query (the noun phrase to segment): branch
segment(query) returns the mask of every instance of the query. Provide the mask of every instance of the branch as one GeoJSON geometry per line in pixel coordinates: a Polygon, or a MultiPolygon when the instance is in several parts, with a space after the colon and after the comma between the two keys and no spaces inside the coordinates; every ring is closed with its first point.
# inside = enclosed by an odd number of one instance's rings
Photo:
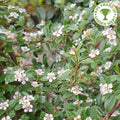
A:
{"type": "Polygon", "coordinates": [[[52,42],[54,40],[48,40],[44,41],[33,41],[29,43],[39,43],[42,42],[40,43],[52,42]]]}
{"type": "Polygon", "coordinates": [[[95,48],[97,48],[100,44],[106,37],[105,35],[102,39],[103,40],[101,40],[97,43],[95,44],[95,48]]]}
{"type": "Polygon", "coordinates": [[[108,114],[102,119],[104,120],[108,120],[106,119],[110,118],[113,113],[120,105],[120,100],[118,101],[117,101],[113,108],[109,111],[111,112],[106,113],[108,114]]]}

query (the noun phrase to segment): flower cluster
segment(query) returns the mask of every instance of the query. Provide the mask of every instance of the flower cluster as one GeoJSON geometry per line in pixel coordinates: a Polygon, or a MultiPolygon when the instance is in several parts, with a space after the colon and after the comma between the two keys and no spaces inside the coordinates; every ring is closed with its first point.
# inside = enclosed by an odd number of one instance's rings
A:
{"type": "Polygon", "coordinates": [[[71,92],[75,94],[75,95],[82,94],[83,88],[82,88],[78,86],[74,86],[76,87],[72,87],[71,92]]]}
{"type": "Polygon", "coordinates": [[[9,106],[8,102],[10,101],[8,100],[5,102],[0,103],[0,109],[6,110],[9,106]]]}
{"type": "Polygon", "coordinates": [[[5,117],[4,117],[0,120],[13,120],[9,117],[11,116],[7,116],[5,117]]]}
{"type": "Polygon", "coordinates": [[[100,86],[100,93],[103,95],[110,93],[112,93],[112,89],[113,87],[112,83],[108,84],[102,84],[102,83],[98,86],[100,86]]]}
{"type": "Polygon", "coordinates": [[[47,78],[48,80],[49,78],[49,82],[51,82],[56,79],[55,74],[56,73],[50,72],[52,73],[48,73],[47,78]]]}
{"type": "Polygon", "coordinates": [[[44,119],[45,120],[54,120],[53,115],[51,114],[47,114],[46,112],[44,119]]]}
{"type": "Polygon", "coordinates": [[[106,36],[108,39],[110,44],[116,46],[117,45],[116,38],[116,32],[111,28],[105,28],[102,32],[104,36],[106,36]]]}
{"type": "Polygon", "coordinates": [[[89,54],[90,57],[93,58],[100,54],[100,53],[99,49],[95,49],[97,50],[93,49],[89,54]]]}
{"type": "Polygon", "coordinates": [[[60,26],[60,24],[57,28],[57,29],[54,33],[53,31],[53,36],[59,37],[62,33],[62,28],[63,30],[64,26],[60,26]]]}
{"type": "Polygon", "coordinates": [[[24,112],[32,112],[33,105],[31,105],[30,101],[34,100],[34,97],[32,95],[28,95],[26,96],[25,96],[19,100],[19,104],[22,104],[22,106],[24,110],[24,112]]]}
{"type": "Polygon", "coordinates": [[[22,83],[23,84],[27,83],[25,82],[29,80],[26,76],[25,72],[26,71],[21,69],[21,68],[15,71],[15,73],[14,78],[15,76],[15,81],[18,81],[22,83]]]}

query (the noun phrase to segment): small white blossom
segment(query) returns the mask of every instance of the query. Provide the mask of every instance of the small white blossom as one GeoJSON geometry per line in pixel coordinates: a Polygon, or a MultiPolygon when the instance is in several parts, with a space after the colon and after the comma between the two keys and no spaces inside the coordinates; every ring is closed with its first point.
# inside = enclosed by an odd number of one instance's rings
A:
{"type": "Polygon", "coordinates": [[[89,7],[93,7],[94,1],[93,0],[89,0],[89,7]]]}
{"type": "Polygon", "coordinates": [[[72,8],[73,8],[77,5],[74,3],[69,6],[72,8]]]}
{"type": "Polygon", "coordinates": [[[70,69],[63,70],[65,69],[62,69],[57,72],[57,73],[59,76],[66,72],[66,71],[70,69]]]}
{"type": "Polygon", "coordinates": [[[113,5],[117,7],[120,7],[120,1],[116,0],[114,2],[113,0],[113,5]]]}
{"type": "Polygon", "coordinates": [[[54,36],[58,37],[62,34],[62,30],[64,27],[65,26],[60,26],[60,24],[55,32],[53,32],[53,33],[54,36]]]}
{"type": "Polygon", "coordinates": [[[83,39],[84,39],[88,36],[86,35],[89,35],[92,29],[90,28],[85,31],[83,31],[82,38],[83,39]]]}
{"type": "Polygon", "coordinates": [[[102,73],[102,67],[100,67],[97,69],[97,73],[100,74],[102,73]]]}
{"type": "Polygon", "coordinates": [[[43,33],[43,28],[41,31],[37,31],[37,33],[39,36],[43,35],[44,31],[43,33]]]}
{"type": "Polygon", "coordinates": [[[111,48],[109,47],[107,48],[102,52],[110,52],[111,50],[111,48]]]}
{"type": "Polygon", "coordinates": [[[91,76],[98,76],[97,72],[91,72],[91,76]]]}
{"type": "Polygon", "coordinates": [[[12,70],[12,67],[6,67],[8,68],[4,69],[3,70],[5,75],[8,70],[12,70]]]}
{"type": "Polygon", "coordinates": [[[40,85],[35,81],[31,83],[32,86],[36,88],[40,85]]]}
{"type": "Polygon", "coordinates": [[[114,117],[120,115],[120,112],[116,111],[115,110],[111,116],[114,117]]]}
{"type": "Polygon", "coordinates": [[[39,24],[39,26],[43,26],[45,23],[44,19],[43,21],[42,19],[39,24]]]}
{"type": "Polygon", "coordinates": [[[19,15],[15,12],[11,12],[9,16],[9,17],[18,18],[19,15]]]}
{"type": "Polygon", "coordinates": [[[57,62],[61,61],[61,56],[59,55],[57,55],[55,59],[56,59],[56,63],[57,62]]]}
{"type": "Polygon", "coordinates": [[[83,103],[83,100],[79,100],[81,101],[77,100],[72,104],[77,105],[81,105],[79,104],[83,103]]]}
{"type": "Polygon", "coordinates": [[[80,38],[77,40],[75,40],[75,46],[79,45],[81,43],[81,39],[80,38]]]}
{"type": "Polygon", "coordinates": [[[71,92],[75,94],[76,95],[81,94],[81,93],[83,90],[84,89],[78,86],[74,86],[76,87],[72,87],[71,92]]]}
{"type": "Polygon", "coordinates": [[[77,19],[78,15],[79,14],[74,14],[71,16],[68,17],[73,20],[77,19]]]}
{"type": "Polygon", "coordinates": [[[75,46],[72,46],[72,47],[69,52],[70,54],[75,55],[75,46]]]}
{"type": "Polygon", "coordinates": [[[112,93],[112,89],[113,87],[112,83],[108,84],[102,84],[102,83],[98,86],[100,86],[100,93],[103,95],[110,93],[112,93]]]}
{"type": "Polygon", "coordinates": [[[35,70],[38,76],[39,75],[43,75],[44,71],[43,73],[42,69],[37,69],[39,70],[35,70]]]}
{"type": "Polygon", "coordinates": [[[51,114],[47,114],[47,112],[44,118],[44,120],[54,120],[53,115],[51,114]]]}
{"type": "Polygon", "coordinates": [[[21,50],[24,52],[26,52],[30,50],[27,46],[23,46],[25,47],[21,47],[21,50]]]}
{"type": "Polygon", "coordinates": [[[26,12],[26,9],[22,8],[19,8],[19,12],[21,13],[26,12]]]}
{"type": "Polygon", "coordinates": [[[14,93],[16,94],[12,97],[15,99],[19,98],[21,95],[18,91],[14,93]]]}
{"type": "Polygon", "coordinates": [[[4,117],[0,120],[13,120],[9,117],[11,116],[7,116],[5,117],[4,117]]]}
{"type": "Polygon", "coordinates": [[[89,56],[92,58],[97,57],[95,56],[100,54],[100,53],[99,49],[95,49],[97,50],[93,49],[90,53],[89,56]]]}
{"type": "Polygon", "coordinates": [[[91,117],[87,117],[86,120],[92,120],[92,118],[91,117]]]}
{"type": "Polygon", "coordinates": [[[65,51],[63,50],[61,50],[60,53],[62,55],[64,55],[65,51]]]}
{"type": "Polygon", "coordinates": [[[7,101],[0,103],[0,109],[6,110],[9,106],[8,102],[10,101],[8,99],[7,101]]]}
{"type": "Polygon", "coordinates": [[[116,39],[109,39],[109,43],[112,45],[116,46],[117,44],[116,39]]]}
{"type": "Polygon", "coordinates": [[[81,120],[81,116],[79,115],[75,118],[73,119],[75,120],[81,120]]]}
{"type": "Polygon", "coordinates": [[[111,67],[112,63],[113,62],[106,62],[105,65],[105,69],[107,69],[107,70],[111,67]]]}
{"type": "Polygon", "coordinates": [[[48,80],[49,78],[49,82],[51,82],[56,79],[55,74],[56,73],[50,72],[52,73],[48,73],[47,78],[48,80]]]}
{"type": "Polygon", "coordinates": [[[8,8],[8,10],[13,9],[16,7],[14,6],[9,5],[8,8]]]}

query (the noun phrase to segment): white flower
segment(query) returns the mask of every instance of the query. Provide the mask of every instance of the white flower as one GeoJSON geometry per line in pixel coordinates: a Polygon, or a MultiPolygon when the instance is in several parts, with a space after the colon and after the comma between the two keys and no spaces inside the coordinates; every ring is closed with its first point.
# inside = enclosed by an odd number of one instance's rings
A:
{"type": "Polygon", "coordinates": [[[47,114],[47,112],[44,118],[44,120],[54,120],[53,115],[51,114],[47,114]]]}
{"type": "Polygon", "coordinates": [[[118,111],[114,111],[112,115],[110,116],[114,117],[120,115],[120,113],[118,111]]]}
{"type": "Polygon", "coordinates": [[[53,32],[53,33],[54,36],[58,37],[62,34],[62,30],[64,27],[65,26],[60,26],[60,24],[55,32],[53,32]]]}
{"type": "Polygon", "coordinates": [[[26,41],[29,41],[30,39],[30,33],[24,32],[25,36],[22,38],[26,41]]]}
{"type": "Polygon", "coordinates": [[[18,81],[22,83],[23,84],[27,83],[25,82],[28,81],[28,77],[27,79],[25,72],[24,74],[24,70],[20,69],[19,69],[15,71],[15,76],[14,74],[15,80],[16,81],[18,81]]]}
{"type": "Polygon", "coordinates": [[[112,45],[116,46],[117,44],[116,39],[109,39],[109,43],[112,45]]]}
{"type": "Polygon", "coordinates": [[[51,73],[48,73],[47,78],[48,80],[49,78],[49,82],[51,82],[56,79],[55,75],[52,71],[51,73]]]}
{"type": "Polygon", "coordinates": [[[98,76],[97,72],[91,72],[91,76],[98,76]]]}
{"type": "Polygon", "coordinates": [[[35,70],[38,76],[39,75],[43,75],[44,71],[43,73],[42,69],[37,69],[39,70],[35,70]]]}
{"type": "Polygon", "coordinates": [[[112,63],[113,62],[106,62],[105,65],[105,69],[107,69],[107,70],[111,67],[112,63]]]}
{"type": "Polygon", "coordinates": [[[19,12],[21,13],[26,12],[26,9],[22,8],[19,8],[19,12]]]}
{"type": "Polygon", "coordinates": [[[40,85],[35,81],[36,82],[32,82],[31,85],[36,88],[37,87],[40,85]]]}
{"type": "Polygon", "coordinates": [[[100,67],[97,69],[97,73],[100,74],[102,73],[102,67],[100,67]]]}
{"type": "Polygon", "coordinates": [[[92,118],[91,117],[87,117],[86,120],[92,120],[92,118]]]}
{"type": "Polygon", "coordinates": [[[75,118],[73,119],[75,120],[81,120],[81,116],[79,115],[75,118]]]}
{"type": "Polygon", "coordinates": [[[94,3],[94,1],[90,0],[89,3],[89,7],[92,7],[94,3]]]}
{"type": "Polygon", "coordinates": [[[25,47],[21,47],[21,50],[24,52],[26,52],[30,50],[27,46],[23,46],[25,47]]]}
{"type": "Polygon", "coordinates": [[[28,95],[26,96],[25,96],[19,100],[19,104],[22,104],[22,106],[24,110],[24,112],[32,112],[33,105],[30,104],[30,101],[34,100],[34,97],[32,95],[28,95]]]}
{"type": "Polygon", "coordinates": [[[74,86],[76,87],[72,87],[71,92],[75,94],[76,95],[81,94],[81,93],[83,90],[84,89],[78,86],[74,86]]]}
{"type": "Polygon", "coordinates": [[[78,15],[79,14],[74,14],[71,16],[68,17],[73,20],[77,19],[78,15]]]}
{"type": "Polygon", "coordinates": [[[43,26],[45,23],[44,19],[43,21],[42,19],[39,24],[39,26],[43,26]]]}
{"type": "Polygon", "coordinates": [[[72,47],[69,52],[70,54],[75,55],[75,46],[72,46],[72,47]]]}
{"type": "Polygon", "coordinates": [[[110,52],[111,50],[111,48],[109,47],[107,48],[102,52],[110,52]]]}
{"type": "Polygon", "coordinates": [[[32,112],[33,105],[29,104],[31,105],[25,106],[24,111],[25,112],[32,112]]]}
{"type": "Polygon", "coordinates": [[[70,69],[63,70],[65,69],[62,69],[57,72],[57,73],[59,76],[66,72],[66,71],[70,69]]]}
{"type": "Polygon", "coordinates": [[[16,41],[17,35],[13,33],[10,32],[12,31],[9,31],[5,32],[5,33],[8,39],[9,38],[10,38],[14,41],[16,41]]]}
{"type": "Polygon", "coordinates": [[[81,105],[79,104],[83,103],[83,100],[79,100],[81,101],[77,100],[72,104],[77,105],[81,105]]]}
{"type": "Polygon", "coordinates": [[[8,8],[8,10],[13,9],[16,7],[14,6],[9,5],[8,8]]]}
{"type": "Polygon", "coordinates": [[[9,17],[18,18],[19,15],[15,12],[11,12],[9,16],[9,17]]]}
{"type": "Polygon", "coordinates": [[[89,56],[92,58],[96,57],[95,56],[100,54],[100,53],[99,49],[95,49],[97,50],[93,49],[90,53],[89,56]]]}
{"type": "Polygon", "coordinates": [[[64,55],[65,51],[64,53],[64,50],[61,50],[60,53],[62,55],[64,55]]]}
{"type": "Polygon", "coordinates": [[[88,96],[86,100],[86,102],[92,102],[93,100],[89,98],[91,97],[88,96]]]}
{"type": "Polygon", "coordinates": [[[114,30],[110,29],[108,31],[107,38],[110,39],[115,39],[116,37],[116,32],[114,30]]]}
{"type": "Polygon", "coordinates": [[[116,0],[114,2],[113,0],[113,5],[117,7],[120,7],[120,1],[116,0]]]}
{"type": "Polygon", "coordinates": [[[10,101],[8,100],[5,102],[0,103],[0,109],[6,110],[9,106],[8,102],[10,101]]]}
{"type": "Polygon", "coordinates": [[[57,62],[61,61],[61,56],[59,55],[57,55],[55,59],[56,59],[56,63],[57,62]]]}
{"type": "Polygon", "coordinates": [[[5,75],[8,70],[12,70],[12,67],[6,67],[8,68],[4,69],[3,70],[5,75]]]}
{"type": "Polygon", "coordinates": [[[12,97],[15,99],[19,98],[21,95],[18,91],[14,93],[16,94],[12,97]]]}
{"type": "Polygon", "coordinates": [[[79,45],[81,43],[81,39],[80,38],[77,40],[75,40],[75,46],[79,45]]]}
{"type": "Polygon", "coordinates": [[[11,116],[7,116],[5,117],[4,117],[0,120],[13,120],[9,117],[11,116]]]}
{"type": "Polygon", "coordinates": [[[113,28],[105,28],[102,32],[102,34],[105,35],[103,36],[108,35],[108,31],[112,29],[113,28]]]}
{"type": "Polygon", "coordinates": [[[81,76],[84,74],[84,71],[83,71],[78,74],[81,76]]]}
{"type": "Polygon", "coordinates": [[[33,38],[35,38],[36,40],[37,34],[38,33],[31,32],[29,35],[33,38]]]}
{"type": "Polygon", "coordinates": [[[90,33],[92,29],[90,28],[85,31],[83,31],[82,38],[83,39],[85,39],[86,38],[89,33],[90,35],[90,33]]]}
{"type": "Polygon", "coordinates": [[[41,31],[37,31],[37,33],[39,36],[43,35],[44,31],[43,33],[43,28],[41,31]]]}
{"type": "Polygon", "coordinates": [[[70,7],[73,8],[77,5],[74,3],[75,4],[71,4],[70,7]]]}
{"type": "Polygon", "coordinates": [[[100,93],[103,95],[110,93],[112,93],[112,89],[113,87],[112,83],[108,84],[102,84],[102,83],[98,86],[100,86],[100,93]]]}
{"type": "Polygon", "coordinates": [[[39,43],[37,43],[36,47],[40,47],[41,45],[40,41],[39,43]]]}

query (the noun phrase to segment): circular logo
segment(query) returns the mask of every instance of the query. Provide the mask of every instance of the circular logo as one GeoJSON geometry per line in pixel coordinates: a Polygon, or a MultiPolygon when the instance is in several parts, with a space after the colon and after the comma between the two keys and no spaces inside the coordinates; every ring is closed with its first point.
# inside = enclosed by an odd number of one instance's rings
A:
{"type": "Polygon", "coordinates": [[[117,11],[115,7],[110,3],[105,2],[100,4],[95,8],[94,13],[94,18],[97,23],[103,26],[108,26],[112,24],[116,21],[117,17],[117,11]]]}

